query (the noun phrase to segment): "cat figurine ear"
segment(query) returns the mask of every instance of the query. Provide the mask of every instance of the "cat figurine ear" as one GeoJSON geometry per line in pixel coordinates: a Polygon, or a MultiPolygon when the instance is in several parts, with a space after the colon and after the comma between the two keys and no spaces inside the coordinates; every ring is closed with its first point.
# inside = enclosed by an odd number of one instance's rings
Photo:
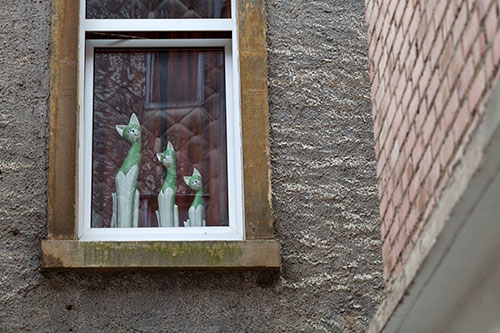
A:
{"type": "Polygon", "coordinates": [[[140,125],[139,121],[136,115],[134,114],[136,113],[133,113],[130,118],[129,124],[133,124],[140,125]]]}
{"type": "Polygon", "coordinates": [[[124,137],[123,136],[123,131],[126,126],[127,125],[116,125],[115,127],[120,136],[124,137]]]}
{"type": "Polygon", "coordinates": [[[167,149],[172,150],[174,150],[174,148],[171,142],[169,141],[168,140],[167,149]]]}
{"type": "Polygon", "coordinates": [[[195,168],[194,167],[193,176],[200,176],[201,178],[201,175],[199,171],[195,168]]]}
{"type": "Polygon", "coordinates": [[[183,177],[185,182],[189,187],[189,181],[191,177],[189,176],[185,176],[183,177]]]}
{"type": "Polygon", "coordinates": [[[162,160],[162,157],[160,153],[157,153],[156,155],[159,162],[163,161],[162,160]]]}

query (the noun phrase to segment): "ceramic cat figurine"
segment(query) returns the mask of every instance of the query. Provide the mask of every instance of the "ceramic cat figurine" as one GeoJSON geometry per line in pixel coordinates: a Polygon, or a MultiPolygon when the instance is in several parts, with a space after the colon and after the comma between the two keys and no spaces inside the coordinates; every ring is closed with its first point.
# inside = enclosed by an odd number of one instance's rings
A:
{"type": "Polygon", "coordinates": [[[131,115],[128,125],[117,125],[116,130],[131,146],[127,155],[121,167],[115,177],[116,192],[112,193],[113,205],[113,211],[111,223],[111,227],[118,227],[122,228],[133,227],[138,227],[139,198],[140,194],[137,189],[137,185],[140,162],[141,144],[141,129],[139,121],[135,114],[131,115]]]}
{"type": "Polygon", "coordinates": [[[188,220],[184,222],[184,227],[201,227],[206,225],[204,218],[204,205],[203,192],[202,177],[198,170],[194,167],[193,175],[189,177],[184,177],[184,180],[191,189],[196,192],[195,197],[188,211],[188,220]]]}
{"type": "Polygon", "coordinates": [[[159,227],[179,227],[178,216],[178,207],[175,203],[176,193],[176,162],[175,153],[172,143],[168,142],[166,150],[162,153],[157,155],[158,160],[167,170],[167,174],[162,187],[158,196],[158,205],[159,209],[156,213],[159,227]]]}

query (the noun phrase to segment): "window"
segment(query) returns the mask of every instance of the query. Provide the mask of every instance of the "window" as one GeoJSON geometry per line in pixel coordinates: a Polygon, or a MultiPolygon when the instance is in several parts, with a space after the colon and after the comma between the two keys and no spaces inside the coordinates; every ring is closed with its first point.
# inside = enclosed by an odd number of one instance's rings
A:
{"type": "Polygon", "coordinates": [[[241,136],[237,68],[232,56],[237,53],[237,46],[233,44],[233,33],[236,29],[236,21],[231,18],[231,2],[222,0],[178,1],[101,1],[81,0],[85,18],[81,28],[85,38],[84,73],[83,110],[80,120],[80,155],[79,196],[80,200],[79,239],[84,241],[103,240],[239,240],[244,238],[243,215],[241,136]]]}
{"type": "Polygon", "coordinates": [[[53,0],[51,78],[51,119],[48,240],[42,242],[44,268],[80,268],[189,267],[193,268],[266,267],[279,268],[279,243],[273,239],[271,212],[264,1],[125,1],[83,1],[79,3],[53,0]],[[113,195],[116,191],[116,177],[137,135],[139,129],[141,138],[140,161],[137,180],[138,202],[137,218],[124,227],[116,227],[118,219],[113,219],[113,195]],[[177,218],[175,227],[162,225],[157,196],[169,174],[168,168],[156,161],[170,146],[175,151],[177,183],[177,218]],[[201,175],[204,218],[190,226],[189,209],[197,193],[183,177],[201,175]],[[128,124],[132,124],[124,138],[123,132],[128,124]]]}

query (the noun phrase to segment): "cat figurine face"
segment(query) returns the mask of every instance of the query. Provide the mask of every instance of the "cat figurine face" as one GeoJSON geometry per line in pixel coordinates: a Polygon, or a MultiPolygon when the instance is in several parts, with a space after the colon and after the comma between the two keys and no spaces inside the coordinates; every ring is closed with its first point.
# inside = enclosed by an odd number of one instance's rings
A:
{"type": "Polygon", "coordinates": [[[193,175],[189,177],[190,176],[186,176],[185,175],[184,180],[189,187],[194,191],[198,191],[201,190],[202,186],[202,179],[201,175],[197,169],[195,168],[194,167],[193,175]]]}
{"type": "Polygon", "coordinates": [[[171,166],[175,163],[175,152],[173,146],[170,141],[169,141],[167,145],[167,149],[162,153],[157,153],[157,156],[158,160],[165,168],[169,168],[171,166]]]}
{"type": "Polygon", "coordinates": [[[129,124],[125,125],[116,125],[116,129],[119,134],[130,144],[132,144],[140,140],[141,138],[141,128],[138,119],[135,114],[132,114],[132,115],[129,121],[129,124]]]}

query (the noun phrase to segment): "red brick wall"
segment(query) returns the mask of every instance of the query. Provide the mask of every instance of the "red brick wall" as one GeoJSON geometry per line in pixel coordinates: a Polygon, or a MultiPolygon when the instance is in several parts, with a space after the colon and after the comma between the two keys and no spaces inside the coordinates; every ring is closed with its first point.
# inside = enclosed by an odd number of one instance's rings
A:
{"type": "Polygon", "coordinates": [[[500,63],[499,0],[366,0],[369,56],[372,85],[372,95],[378,183],[383,244],[384,276],[389,283],[398,275],[420,232],[428,219],[462,154],[464,148],[482,115],[485,101],[497,76],[497,70],[500,63]]]}

